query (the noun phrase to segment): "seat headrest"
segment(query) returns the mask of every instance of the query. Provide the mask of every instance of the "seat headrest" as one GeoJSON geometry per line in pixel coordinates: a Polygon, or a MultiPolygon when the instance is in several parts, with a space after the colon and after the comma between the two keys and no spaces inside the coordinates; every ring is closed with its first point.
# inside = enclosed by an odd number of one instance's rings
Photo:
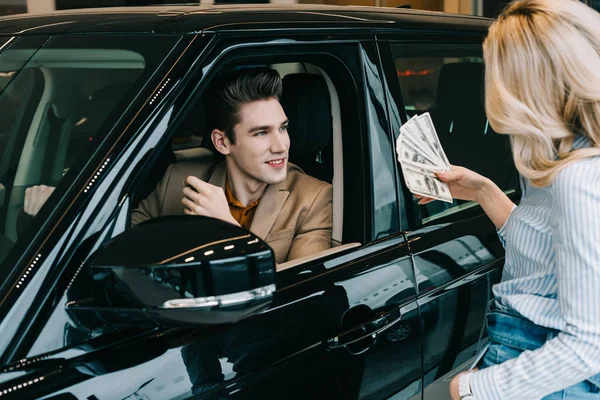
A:
{"type": "Polygon", "coordinates": [[[74,133],[76,135],[80,134],[87,135],[95,135],[100,126],[117,105],[131,87],[131,84],[115,84],[99,89],[91,95],[89,99],[84,100],[79,106],[79,118],[85,118],[85,121],[76,126],[74,133]]]}
{"type": "Polygon", "coordinates": [[[483,87],[484,65],[481,63],[450,63],[442,66],[438,82],[437,102],[438,107],[451,106],[467,110],[471,107],[484,108],[483,93],[483,87]]]}
{"type": "Polygon", "coordinates": [[[100,109],[104,109],[104,114],[106,109],[112,110],[118,103],[118,102],[127,92],[131,88],[132,84],[128,83],[126,84],[117,84],[104,87],[94,92],[90,99],[90,102],[93,103],[94,107],[99,107],[100,109]]]}
{"type": "Polygon", "coordinates": [[[321,75],[301,73],[286,75],[283,79],[283,91],[281,99],[282,106],[290,122],[289,132],[291,144],[290,150],[291,156],[312,153],[316,153],[324,149],[332,137],[332,127],[330,97],[326,81],[321,75]]]}

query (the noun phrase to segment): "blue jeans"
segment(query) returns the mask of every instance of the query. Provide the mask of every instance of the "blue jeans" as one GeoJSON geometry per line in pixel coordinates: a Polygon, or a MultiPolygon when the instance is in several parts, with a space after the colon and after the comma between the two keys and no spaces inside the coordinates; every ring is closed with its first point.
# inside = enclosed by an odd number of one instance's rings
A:
{"type": "MultiPolygon", "coordinates": [[[[490,341],[490,345],[479,365],[480,369],[499,364],[517,357],[525,350],[536,350],[547,341],[558,335],[559,331],[539,326],[526,319],[508,307],[503,305],[497,300],[491,301],[487,317],[487,331],[490,341]]],[[[586,380],[555,393],[546,396],[543,400],[600,400],[600,373],[586,380]]]]}

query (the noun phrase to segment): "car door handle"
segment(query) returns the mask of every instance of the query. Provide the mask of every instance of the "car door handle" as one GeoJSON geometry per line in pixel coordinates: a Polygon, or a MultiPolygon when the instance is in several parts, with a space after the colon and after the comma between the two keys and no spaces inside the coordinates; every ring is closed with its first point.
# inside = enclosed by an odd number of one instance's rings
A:
{"type": "Polygon", "coordinates": [[[364,339],[371,338],[375,339],[378,335],[401,320],[405,314],[413,310],[417,307],[416,303],[412,303],[400,308],[396,308],[391,311],[379,314],[372,320],[362,324],[359,326],[346,331],[328,340],[327,345],[329,349],[338,349],[357,342],[364,339]]]}

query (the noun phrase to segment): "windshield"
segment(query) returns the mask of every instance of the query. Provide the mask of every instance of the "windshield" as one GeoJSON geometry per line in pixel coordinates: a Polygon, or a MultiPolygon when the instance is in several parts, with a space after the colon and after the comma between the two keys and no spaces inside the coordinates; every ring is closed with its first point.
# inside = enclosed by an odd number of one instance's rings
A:
{"type": "Polygon", "coordinates": [[[33,218],[37,218],[41,197],[53,194],[53,187],[68,174],[71,167],[79,158],[88,158],[92,150],[109,131],[116,119],[137,94],[177,41],[177,37],[73,35],[52,37],[0,37],[0,265],[33,218]],[[43,189],[36,200],[25,202],[26,189],[39,190],[41,184],[43,189]]]}

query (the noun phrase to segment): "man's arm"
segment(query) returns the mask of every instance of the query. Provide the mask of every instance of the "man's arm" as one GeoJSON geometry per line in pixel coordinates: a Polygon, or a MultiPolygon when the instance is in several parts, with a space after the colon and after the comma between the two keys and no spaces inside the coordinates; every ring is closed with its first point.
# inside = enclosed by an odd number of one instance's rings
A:
{"type": "Polygon", "coordinates": [[[163,208],[164,200],[171,175],[173,167],[172,163],[167,169],[163,177],[153,192],[147,197],[141,201],[137,208],[133,209],[131,212],[131,226],[133,226],[161,215],[163,208]]]}
{"type": "Polygon", "coordinates": [[[332,193],[332,186],[328,184],[323,186],[305,215],[299,226],[290,248],[287,259],[288,261],[294,259],[316,253],[331,248],[331,240],[333,220],[332,193]]]}

